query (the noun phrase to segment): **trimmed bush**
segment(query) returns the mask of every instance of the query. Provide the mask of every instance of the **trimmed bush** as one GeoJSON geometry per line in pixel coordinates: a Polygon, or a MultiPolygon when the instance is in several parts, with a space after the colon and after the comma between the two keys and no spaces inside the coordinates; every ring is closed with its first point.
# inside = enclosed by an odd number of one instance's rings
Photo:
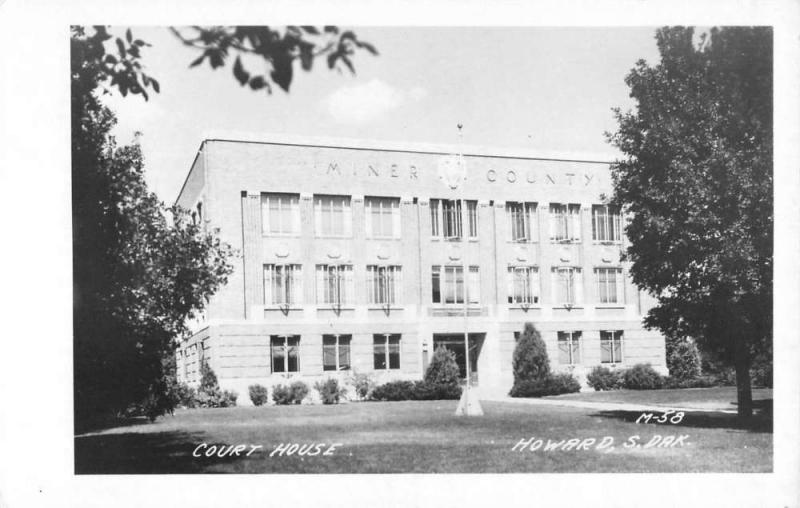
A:
{"type": "Polygon", "coordinates": [[[462,392],[462,388],[456,384],[438,384],[432,383],[422,380],[414,383],[412,394],[413,400],[455,400],[460,399],[462,392]]]}
{"type": "Polygon", "coordinates": [[[375,386],[375,381],[372,375],[368,373],[359,374],[354,371],[352,375],[352,383],[356,394],[360,400],[368,400],[370,393],[375,386]]]}
{"type": "Polygon", "coordinates": [[[705,388],[719,386],[717,379],[713,376],[700,376],[694,379],[682,380],[669,376],[665,378],[663,388],[672,389],[697,388],[705,388]]]}
{"type": "Polygon", "coordinates": [[[571,374],[567,373],[549,374],[543,379],[516,382],[510,393],[510,396],[519,398],[528,397],[541,397],[551,395],[557,395],[569,393],[574,393],[580,391],[581,386],[577,379],[571,374]]]}
{"type": "Polygon", "coordinates": [[[260,406],[264,404],[268,401],[268,389],[264,386],[257,384],[248,386],[249,396],[252,402],[256,406],[260,406]]]}
{"type": "Polygon", "coordinates": [[[699,352],[694,342],[686,338],[668,338],[666,342],[666,354],[667,366],[671,376],[680,381],[685,381],[697,378],[701,372],[701,360],[699,352]]]}
{"type": "Polygon", "coordinates": [[[374,388],[371,394],[372,400],[385,401],[399,401],[412,399],[414,391],[414,383],[410,381],[392,381],[378,386],[374,388]]]}
{"type": "Polygon", "coordinates": [[[293,403],[292,395],[290,387],[286,386],[282,384],[279,384],[272,387],[272,398],[276,405],[287,405],[293,403]]]}
{"type": "Polygon", "coordinates": [[[329,378],[325,381],[315,383],[315,389],[319,392],[321,400],[323,404],[338,404],[342,396],[346,393],[346,389],[343,387],[339,387],[338,379],[329,378]]]}
{"type": "Polygon", "coordinates": [[[309,391],[309,388],[307,384],[299,380],[294,382],[290,386],[290,390],[292,399],[295,404],[300,404],[307,395],[309,391]]]}
{"type": "Polygon", "coordinates": [[[206,408],[220,408],[236,406],[236,402],[238,398],[238,395],[235,391],[221,390],[217,387],[198,391],[196,400],[199,407],[206,408]]]}
{"type": "Polygon", "coordinates": [[[532,323],[529,322],[524,324],[524,329],[516,345],[513,355],[513,366],[514,384],[525,381],[530,381],[546,379],[550,373],[550,363],[545,344],[540,335],[532,323]]]}
{"type": "Polygon", "coordinates": [[[621,377],[618,372],[609,369],[603,366],[595,366],[587,376],[587,384],[596,391],[602,391],[613,390],[621,388],[622,382],[621,377]]]}
{"type": "Polygon", "coordinates": [[[455,354],[441,345],[435,351],[430,363],[426,371],[424,381],[434,385],[458,385],[460,378],[460,371],[455,358],[455,354]]]}
{"type": "Polygon", "coordinates": [[[640,390],[650,390],[663,388],[664,382],[664,378],[658,373],[648,364],[637,364],[622,372],[622,384],[625,389],[640,390]]]}

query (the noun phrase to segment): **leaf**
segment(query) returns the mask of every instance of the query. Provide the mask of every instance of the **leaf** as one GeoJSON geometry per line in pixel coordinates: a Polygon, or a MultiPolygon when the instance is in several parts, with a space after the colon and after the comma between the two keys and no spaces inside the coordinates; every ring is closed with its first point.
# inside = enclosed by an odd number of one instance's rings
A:
{"type": "Polygon", "coordinates": [[[373,55],[377,56],[379,54],[377,50],[372,44],[365,42],[361,41],[357,41],[356,43],[359,48],[361,48],[365,49],[373,55]]]}
{"type": "Polygon", "coordinates": [[[337,34],[340,32],[339,31],[338,27],[334,26],[324,26],[324,32],[326,33],[337,34]]]}
{"type": "Polygon", "coordinates": [[[346,65],[348,67],[352,74],[356,74],[354,67],[348,56],[344,55],[341,55],[341,59],[346,65]]]}
{"type": "Polygon", "coordinates": [[[201,64],[207,55],[204,52],[202,55],[190,63],[189,67],[195,67],[201,64]]]}
{"type": "Polygon", "coordinates": [[[158,93],[160,93],[160,87],[159,83],[156,79],[150,78],[151,84],[153,89],[158,93]]]}
{"type": "Polygon", "coordinates": [[[209,57],[210,63],[213,69],[215,69],[219,67],[224,66],[224,60],[222,54],[220,50],[207,50],[209,53],[209,57]]]}
{"type": "Polygon", "coordinates": [[[330,53],[327,57],[327,61],[329,68],[329,69],[333,69],[335,67],[336,61],[339,57],[340,55],[338,51],[330,53]]]}
{"type": "Polygon", "coordinates": [[[104,59],[105,63],[111,64],[115,64],[119,62],[118,61],[117,58],[110,54],[107,54],[104,59]]]}
{"type": "Polygon", "coordinates": [[[123,43],[122,39],[118,38],[117,37],[116,42],[116,43],[120,56],[124,59],[126,54],[125,47],[124,43],[123,43]]]}
{"type": "Polygon", "coordinates": [[[309,44],[300,44],[300,55],[301,65],[302,69],[306,71],[310,71],[312,67],[313,61],[313,45],[309,44]]]}
{"type": "Polygon", "coordinates": [[[149,45],[140,39],[137,39],[133,41],[133,44],[140,47],[148,46],[149,45]]]}
{"type": "Polygon", "coordinates": [[[263,76],[255,76],[250,80],[249,85],[252,90],[258,90],[264,88],[266,85],[267,87],[266,82],[263,76]]]}
{"type": "Polygon", "coordinates": [[[301,26],[302,29],[306,32],[313,35],[318,35],[320,34],[319,30],[316,27],[312,26],[301,26]]]}
{"type": "Polygon", "coordinates": [[[130,29],[129,27],[126,31],[126,39],[129,44],[132,42],[132,34],[130,29]]]}
{"type": "Polygon", "coordinates": [[[270,75],[273,81],[280,86],[283,90],[288,92],[293,76],[292,59],[287,53],[280,53],[273,61],[273,69],[270,75]]]}
{"type": "Polygon", "coordinates": [[[242,87],[247,84],[250,78],[250,74],[243,68],[240,57],[237,55],[233,68],[233,73],[235,77],[242,87]]]}

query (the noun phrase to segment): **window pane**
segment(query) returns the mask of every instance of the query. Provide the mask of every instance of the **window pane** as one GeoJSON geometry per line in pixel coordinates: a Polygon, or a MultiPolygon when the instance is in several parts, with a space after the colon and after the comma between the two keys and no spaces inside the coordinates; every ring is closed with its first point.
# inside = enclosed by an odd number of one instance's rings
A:
{"type": "Polygon", "coordinates": [[[387,369],[386,360],[386,344],[387,338],[382,335],[373,335],[373,347],[374,365],[374,369],[387,369]]]}
{"type": "Polygon", "coordinates": [[[400,369],[400,335],[393,335],[389,337],[389,369],[400,369]]]}
{"type": "Polygon", "coordinates": [[[287,352],[287,356],[288,372],[299,372],[299,337],[295,336],[287,338],[288,345],[287,352]]]}
{"type": "Polygon", "coordinates": [[[431,232],[432,236],[440,236],[439,219],[439,200],[430,200],[431,222],[431,232]]]}
{"type": "Polygon", "coordinates": [[[569,339],[568,335],[564,332],[558,332],[558,355],[560,364],[570,364],[570,348],[569,339]]]}
{"type": "Polygon", "coordinates": [[[271,340],[272,360],[272,368],[273,372],[285,372],[285,338],[272,336],[271,340]]]}
{"type": "Polygon", "coordinates": [[[441,303],[440,282],[440,266],[432,266],[432,303],[441,303]]]}
{"type": "Polygon", "coordinates": [[[346,370],[350,369],[350,348],[351,336],[339,336],[338,366],[339,370],[346,370]]]}

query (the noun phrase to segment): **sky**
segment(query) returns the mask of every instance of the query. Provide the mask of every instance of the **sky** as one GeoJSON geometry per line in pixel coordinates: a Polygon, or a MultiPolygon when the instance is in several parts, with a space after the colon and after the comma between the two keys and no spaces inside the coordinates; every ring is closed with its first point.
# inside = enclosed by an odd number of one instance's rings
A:
{"type": "MultiPolygon", "coordinates": [[[[296,71],[288,94],[274,86],[272,95],[242,87],[233,79],[231,63],[216,71],[207,66],[188,68],[200,52],[184,46],[166,27],[132,27],[134,36],[153,44],[142,53],[147,74],[159,79],[161,92],[146,102],[139,96],[107,96],[106,102],[117,114],[119,121],[114,133],[120,143],[129,143],[140,130],[149,187],[168,203],[174,202],[203,138],[209,130],[448,144],[457,142],[457,124],[463,124],[463,144],[579,154],[611,161],[618,153],[605,141],[604,132],[616,130],[613,107],[633,108],[624,79],[637,60],[658,61],[654,28],[448,27],[351,27],[360,39],[372,43],[381,54],[375,57],[363,50],[354,59],[356,74],[329,70],[324,59],[316,61],[311,72],[296,71]]],[[[110,33],[121,36],[127,27],[111,27],[110,33]]]]}

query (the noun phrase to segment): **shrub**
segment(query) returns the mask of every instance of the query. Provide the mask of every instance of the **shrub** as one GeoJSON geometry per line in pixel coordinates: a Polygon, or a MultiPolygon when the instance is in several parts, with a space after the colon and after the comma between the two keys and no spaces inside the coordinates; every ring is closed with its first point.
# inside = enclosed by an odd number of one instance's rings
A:
{"type": "Polygon", "coordinates": [[[768,346],[765,350],[756,355],[753,359],[750,371],[751,381],[753,386],[773,388],[773,363],[772,348],[768,346]]]}
{"type": "Polygon", "coordinates": [[[530,381],[546,379],[550,372],[550,365],[545,343],[536,329],[533,324],[529,322],[525,324],[524,329],[516,345],[513,355],[513,366],[514,384],[525,381],[530,381]]]}
{"type": "Polygon", "coordinates": [[[551,374],[542,379],[523,381],[515,383],[510,393],[510,397],[539,397],[551,395],[557,395],[576,392],[580,391],[581,386],[577,379],[571,374],[567,373],[561,373],[557,374],[551,374]]]}
{"type": "Polygon", "coordinates": [[[235,391],[221,390],[217,387],[212,389],[198,391],[196,400],[197,406],[204,408],[220,408],[236,406],[236,402],[238,398],[238,394],[235,391]]]}
{"type": "Polygon", "coordinates": [[[260,406],[264,404],[268,401],[268,389],[260,384],[255,384],[248,387],[249,392],[249,396],[252,402],[256,406],[260,406]]]}
{"type": "Polygon", "coordinates": [[[635,390],[649,390],[662,388],[664,384],[664,378],[658,373],[648,364],[637,364],[622,372],[622,384],[624,388],[635,390]]]}
{"type": "Polygon", "coordinates": [[[372,375],[368,373],[359,374],[354,371],[353,372],[351,380],[356,394],[360,400],[367,400],[371,391],[375,385],[375,381],[372,375]]]}
{"type": "Polygon", "coordinates": [[[689,380],[699,377],[701,370],[701,360],[699,352],[694,342],[686,338],[667,338],[666,345],[667,352],[666,359],[670,375],[678,380],[689,380]]]}
{"type": "Polygon", "coordinates": [[[457,400],[461,397],[462,389],[459,385],[450,383],[446,384],[440,384],[432,383],[423,380],[414,382],[412,394],[412,400],[449,400],[453,399],[457,400]]]}
{"type": "Polygon", "coordinates": [[[587,376],[587,384],[596,391],[614,390],[621,388],[621,378],[618,372],[609,369],[603,366],[595,366],[587,376]]]}
{"type": "Polygon", "coordinates": [[[451,384],[456,386],[459,382],[460,376],[460,371],[455,358],[455,354],[441,345],[435,351],[430,363],[425,374],[425,381],[432,384],[441,385],[451,384]]]}
{"type": "Polygon", "coordinates": [[[346,393],[346,389],[343,387],[339,387],[338,379],[329,378],[325,381],[315,383],[315,388],[319,393],[323,404],[338,404],[342,396],[346,393]]]}
{"type": "Polygon", "coordinates": [[[272,398],[275,403],[279,405],[284,405],[291,404],[293,401],[292,395],[290,387],[280,384],[273,386],[272,393],[272,398]]]}
{"type": "Polygon", "coordinates": [[[412,399],[414,391],[414,384],[410,381],[392,381],[378,386],[373,389],[371,396],[373,400],[397,401],[408,400],[412,399]]]}
{"type": "Polygon", "coordinates": [[[203,360],[200,367],[201,379],[199,390],[202,391],[213,391],[213,389],[219,387],[217,378],[214,372],[208,364],[207,361],[203,360]]]}
{"type": "Polygon", "coordinates": [[[180,383],[176,389],[177,403],[178,405],[188,409],[195,408],[196,404],[197,391],[192,387],[184,383],[180,383]]]}
{"type": "Polygon", "coordinates": [[[309,388],[307,384],[299,380],[294,382],[290,386],[290,390],[292,399],[295,404],[300,404],[307,395],[309,391],[309,388]]]}
{"type": "Polygon", "coordinates": [[[699,376],[693,379],[683,380],[671,376],[665,377],[663,387],[670,389],[699,388],[705,388],[719,386],[716,377],[707,375],[705,376],[699,376]]]}

